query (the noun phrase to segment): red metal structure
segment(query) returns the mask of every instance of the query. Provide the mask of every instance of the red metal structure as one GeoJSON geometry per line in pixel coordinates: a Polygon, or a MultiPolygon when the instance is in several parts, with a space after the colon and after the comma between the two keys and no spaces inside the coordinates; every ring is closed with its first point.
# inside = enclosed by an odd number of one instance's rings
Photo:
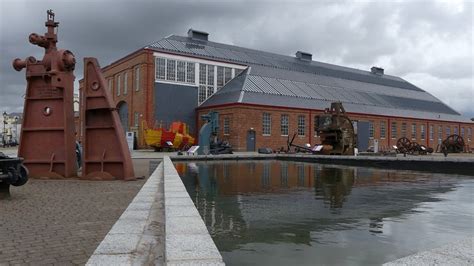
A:
{"type": "Polygon", "coordinates": [[[82,113],[84,120],[82,127],[84,131],[83,145],[84,149],[83,162],[83,177],[90,179],[99,179],[103,180],[122,179],[128,180],[135,179],[131,157],[126,141],[125,135],[120,122],[119,115],[113,103],[112,97],[106,87],[106,83],[96,58],[84,58],[84,86],[82,98],[82,113]]]}
{"type": "Polygon", "coordinates": [[[44,178],[56,178],[73,177],[77,175],[77,167],[75,153],[75,136],[73,102],[73,84],[75,77],[73,73],[76,61],[73,53],[67,50],[58,50],[56,46],[57,40],[57,34],[56,29],[59,23],[54,21],[54,14],[50,9],[47,13],[47,20],[45,24],[47,31],[44,36],[33,33],[29,35],[29,42],[44,48],[46,53],[40,62],[31,56],[23,60],[17,58],[13,62],[13,68],[18,71],[26,67],[26,74],[27,86],[23,113],[24,117],[22,125],[20,145],[18,155],[24,158],[24,163],[29,170],[31,177],[44,178]]]}

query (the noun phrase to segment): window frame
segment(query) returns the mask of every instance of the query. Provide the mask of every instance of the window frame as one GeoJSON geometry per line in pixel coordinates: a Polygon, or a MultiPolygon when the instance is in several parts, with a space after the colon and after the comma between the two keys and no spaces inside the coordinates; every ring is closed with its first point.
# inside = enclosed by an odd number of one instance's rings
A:
{"type": "Polygon", "coordinates": [[[134,127],[138,127],[139,125],[139,114],[140,116],[139,112],[134,112],[134,127]]]}
{"type": "Polygon", "coordinates": [[[198,103],[201,104],[208,98],[206,98],[207,92],[207,87],[204,85],[200,84],[198,87],[198,103]]]}
{"type": "Polygon", "coordinates": [[[425,126],[426,125],[422,124],[420,126],[420,140],[425,140],[426,138],[426,131],[425,126]]]}
{"type": "Polygon", "coordinates": [[[403,137],[407,138],[408,134],[407,136],[407,124],[406,122],[402,122],[401,129],[401,137],[403,137]]]}
{"type": "Polygon", "coordinates": [[[119,96],[121,95],[121,74],[117,74],[116,79],[117,79],[116,82],[117,86],[116,95],[119,96]]]}
{"type": "Polygon", "coordinates": [[[432,140],[430,141],[434,140],[434,125],[429,125],[429,140],[432,140]]]}
{"type": "Polygon", "coordinates": [[[411,138],[412,140],[416,140],[417,138],[417,123],[412,123],[411,126],[411,138]]]}
{"type": "Polygon", "coordinates": [[[181,83],[186,83],[187,70],[186,67],[186,61],[180,60],[176,60],[176,82],[181,83]]]}
{"type": "Polygon", "coordinates": [[[177,63],[176,65],[177,60],[173,59],[166,59],[166,73],[167,71],[166,77],[166,81],[176,82],[176,75],[177,63]]]}
{"type": "Polygon", "coordinates": [[[281,136],[288,136],[289,134],[289,115],[287,114],[281,114],[280,119],[280,132],[281,136]],[[286,134],[284,134],[285,132],[285,128],[286,130],[286,134]]]}
{"type": "Polygon", "coordinates": [[[124,82],[123,87],[123,94],[124,96],[128,94],[128,73],[126,70],[124,73],[123,84],[124,82]]]}
{"type": "Polygon", "coordinates": [[[385,139],[386,137],[386,121],[380,121],[380,139],[385,139]]]}
{"type": "Polygon", "coordinates": [[[397,139],[398,128],[397,121],[392,121],[391,124],[391,139],[397,139]]]}
{"type": "Polygon", "coordinates": [[[223,118],[223,135],[227,136],[230,135],[230,117],[227,117],[227,116],[223,118]]]}
{"type": "Polygon", "coordinates": [[[298,115],[297,120],[297,135],[300,137],[305,137],[306,135],[306,116],[304,115],[298,115]]]}
{"type": "Polygon", "coordinates": [[[135,83],[134,81],[135,85],[135,90],[136,92],[140,91],[140,67],[139,65],[134,68],[135,83]]]}
{"type": "Polygon", "coordinates": [[[155,57],[155,80],[157,80],[166,81],[167,75],[166,71],[167,67],[166,67],[167,65],[166,58],[160,57],[155,57]],[[160,64],[160,62],[163,62],[163,64],[160,64]],[[161,75],[162,73],[162,77],[161,75]]]}
{"type": "Polygon", "coordinates": [[[262,117],[262,135],[265,136],[271,136],[271,113],[267,112],[263,112],[262,117]]]}

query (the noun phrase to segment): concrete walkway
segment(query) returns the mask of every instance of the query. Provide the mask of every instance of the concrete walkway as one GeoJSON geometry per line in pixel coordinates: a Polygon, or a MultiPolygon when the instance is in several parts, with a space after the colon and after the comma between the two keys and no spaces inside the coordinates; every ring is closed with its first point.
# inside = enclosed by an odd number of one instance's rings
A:
{"type": "Polygon", "coordinates": [[[214,265],[219,266],[224,264],[221,256],[210,235],[200,215],[188,193],[172,162],[168,156],[164,156],[163,161],[153,173],[125,211],[102,241],[88,261],[86,265],[214,265]]]}
{"type": "Polygon", "coordinates": [[[414,254],[394,261],[383,264],[386,266],[419,265],[455,265],[459,266],[468,265],[474,265],[474,248],[473,250],[474,236],[466,239],[438,248],[414,254]]]}
{"type": "Polygon", "coordinates": [[[163,164],[161,163],[149,178],[127,208],[116,222],[89,259],[86,265],[164,265],[164,217],[163,194],[163,164]]]}

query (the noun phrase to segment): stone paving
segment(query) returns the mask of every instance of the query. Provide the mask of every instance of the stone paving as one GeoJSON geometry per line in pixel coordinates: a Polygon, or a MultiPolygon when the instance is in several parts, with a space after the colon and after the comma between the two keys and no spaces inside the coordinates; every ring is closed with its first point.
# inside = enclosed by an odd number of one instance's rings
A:
{"type": "MultiPolygon", "coordinates": [[[[137,181],[92,181],[70,180],[31,180],[24,186],[10,188],[11,194],[9,198],[0,200],[0,265],[28,264],[33,265],[84,265],[93,252],[139,190],[146,180],[142,179],[137,181]]],[[[143,176],[148,171],[148,167],[144,167],[147,171],[141,171],[143,176]]],[[[149,165],[144,162],[140,162],[139,165],[149,165]]]]}
{"type": "Polygon", "coordinates": [[[471,237],[455,242],[449,244],[441,247],[430,250],[417,253],[394,261],[383,264],[383,266],[398,266],[419,265],[423,266],[442,265],[448,265],[467,266],[474,265],[474,238],[472,235],[471,237]]]}

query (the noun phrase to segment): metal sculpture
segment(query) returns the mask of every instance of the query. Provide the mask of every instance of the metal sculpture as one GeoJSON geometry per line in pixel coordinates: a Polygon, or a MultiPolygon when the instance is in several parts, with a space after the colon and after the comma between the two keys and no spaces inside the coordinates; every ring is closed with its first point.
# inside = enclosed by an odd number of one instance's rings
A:
{"type": "MultiPolygon", "coordinates": [[[[287,146],[286,153],[292,153],[291,149],[292,147],[294,148],[294,152],[298,153],[301,152],[306,153],[306,152],[314,154],[317,154],[321,152],[316,151],[310,144],[306,144],[306,146],[302,146],[300,145],[294,144],[294,141],[297,135],[297,131],[296,133],[294,133],[292,138],[290,142],[290,136],[287,137],[287,146]]],[[[280,151],[284,151],[283,147],[282,149],[281,147],[280,151]]]]}
{"type": "Polygon", "coordinates": [[[216,111],[212,111],[205,115],[202,115],[201,118],[206,122],[201,128],[199,134],[199,144],[198,153],[199,155],[218,154],[231,154],[233,153],[231,145],[225,141],[220,141],[217,137],[219,126],[219,115],[216,111]]]}
{"type": "Polygon", "coordinates": [[[155,151],[172,150],[172,151],[181,150],[186,150],[190,148],[195,143],[195,139],[189,133],[189,127],[186,123],[178,121],[173,122],[168,130],[161,126],[157,128],[148,128],[148,127],[145,121],[143,121],[143,126],[142,126],[144,135],[145,143],[149,146],[153,147],[155,151]]]}
{"type": "Polygon", "coordinates": [[[442,142],[441,147],[441,151],[446,157],[448,153],[459,153],[463,152],[465,147],[465,143],[462,137],[456,134],[454,134],[449,136],[442,142]]]}
{"type": "Polygon", "coordinates": [[[323,147],[321,153],[325,154],[346,155],[354,155],[354,149],[356,146],[355,134],[352,122],[348,117],[341,102],[333,102],[330,109],[326,109],[324,114],[320,115],[317,119],[317,131],[320,137],[323,147]]]}
{"type": "Polygon", "coordinates": [[[410,154],[414,154],[425,155],[433,152],[433,148],[422,145],[416,142],[411,142],[408,138],[404,137],[397,139],[397,143],[396,148],[397,153],[410,154]]]}
{"type": "Polygon", "coordinates": [[[27,86],[23,113],[24,117],[22,124],[20,145],[18,155],[24,158],[24,164],[29,169],[31,177],[54,178],[75,177],[77,169],[75,154],[75,136],[73,102],[73,84],[75,77],[73,73],[76,61],[73,53],[68,50],[60,50],[56,47],[57,39],[56,29],[59,23],[54,20],[54,13],[48,9],[46,23],[47,31],[44,36],[33,33],[29,35],[29,42],[44,48],[45,52],[43,59],[39,61],[32,56],[28,57],[24,60],[16,58],[13,62],[13,68],[19,72],[26,67],[26,74],[27,86]]]}
{"type": "Polygon", "coordinates": [[[84,87],[82,93],[82,109],[83,121],[82,128],[84,129],[83,146],[83,163],[82,174],[84,178],[106,180],[121,179],[128,180],[135,179],[131,157],[126,141],[125,135],[120,122],[119,116],[109,92],[106,88],[106,83],[96,58],[84,58],[84,87]]]}
{"type": "Polygon", "coordinates": [[[21,186],[25,184],[28,180],[28,169],[22,164],[23,158],[12,158],[0,152],[0,188],[4,188],[3,189],[8,191],[9,185],[17,186],[21,186]]]}
{"type": "Polygon", "coordinates": [[[410,152],[412,147],[411,141],[407,138],[406,137],[402,137],[397,140],[397,145],[396,145],[398,154],[399,153],[401,153],[405,154],[410,152]]]}

